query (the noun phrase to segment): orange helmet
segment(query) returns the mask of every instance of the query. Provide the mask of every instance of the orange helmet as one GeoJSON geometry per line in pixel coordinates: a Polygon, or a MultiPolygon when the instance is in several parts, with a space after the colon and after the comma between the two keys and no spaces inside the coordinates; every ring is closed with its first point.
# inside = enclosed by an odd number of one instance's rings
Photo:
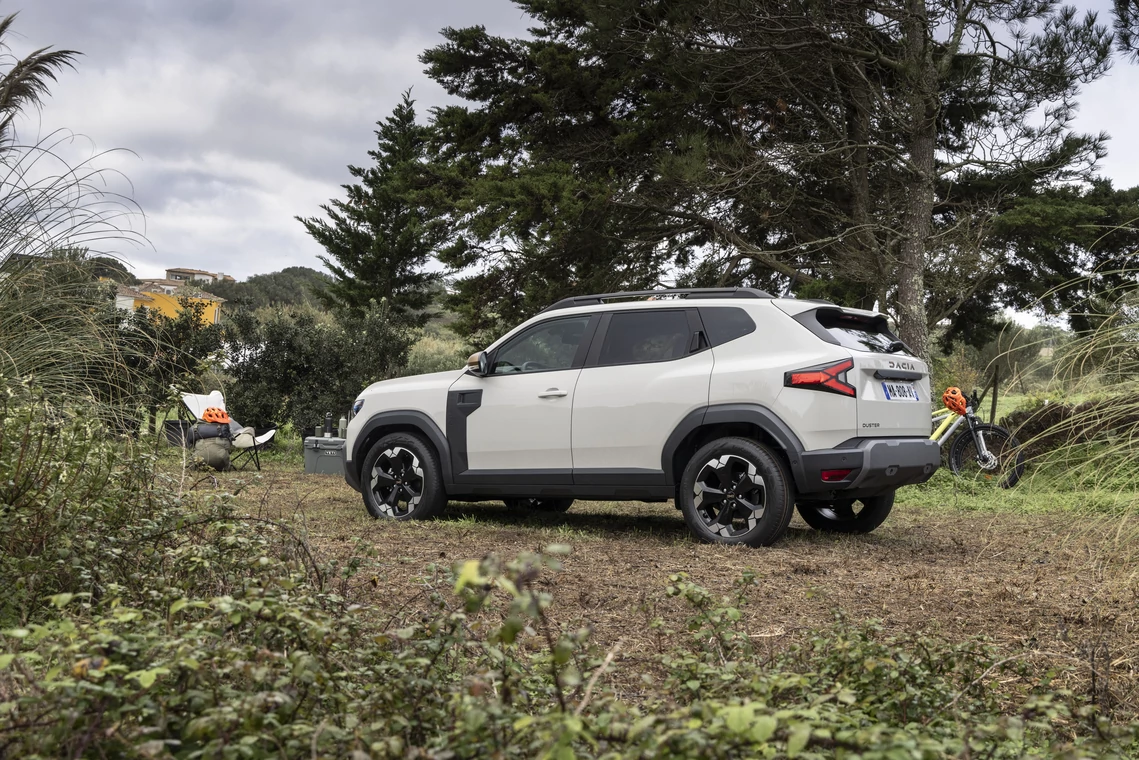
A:
{"type": "Polygon", "coordinates": [[[944,393],[942,397],[943,404],[949,409],[959,415],[965,415],[967,410],[967,399],[959,388],[950,386],[944,393]]]}
{"type": "Polygon", "coordinates": [[[217,407],[207,407],[202,414],[202,420],[209,423],[220,424],[226,424],[232,421],[225,410],[217,407]]]}

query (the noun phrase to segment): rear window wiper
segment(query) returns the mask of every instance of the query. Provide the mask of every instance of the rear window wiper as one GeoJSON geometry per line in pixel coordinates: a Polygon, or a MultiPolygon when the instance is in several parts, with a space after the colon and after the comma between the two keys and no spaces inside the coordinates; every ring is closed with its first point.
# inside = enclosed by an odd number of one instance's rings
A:
{"type": "Polygon", "coordinates": [[[903,349],[908,354],[916,356],[916,355],[911,348],[901,340],[893,340],[889,345],[887,349],[887,353],[895,353],[903,349]]]}

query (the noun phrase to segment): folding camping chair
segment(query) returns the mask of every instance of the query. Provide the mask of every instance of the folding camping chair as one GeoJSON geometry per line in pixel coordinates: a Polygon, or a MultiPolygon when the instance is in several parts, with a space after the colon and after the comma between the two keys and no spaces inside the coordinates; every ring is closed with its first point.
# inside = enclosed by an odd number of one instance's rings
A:
{"type": "MultiPolygon", "coordinates": [[[[231,459],[231,468],[242,470],[251,463],[260,471],[259,453],[274,436],[277,429],[273,429],[257,437],[253,427],[243,427],[230,413],[230,429],[232,446],[237,453],[231,459]],[[240,467],[236,466],[239,460],[244,460],[240,467]]],[[[208,394],[182,394],[182,402],[196,420],[200,421],[206,408],[215,407],[226,411],[224,397],[220,391],[215,390],[208,394]]]]}

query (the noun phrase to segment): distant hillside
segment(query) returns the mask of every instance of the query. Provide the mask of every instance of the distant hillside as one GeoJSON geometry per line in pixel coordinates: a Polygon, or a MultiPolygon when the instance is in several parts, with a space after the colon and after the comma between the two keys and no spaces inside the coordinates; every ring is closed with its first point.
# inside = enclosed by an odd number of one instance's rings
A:
{"type": "Polygon", "coordinates": [[[255,275],[244,281],[211,283],[206,288],[210,292],[226,300],[228,309],[239,307],[254,309],[270,305],[305,304],[320,306],[320,301],[316,294],[326,288],[331,279],[328,275],[307,267],[287,267],[279,272],[255,275]]]}

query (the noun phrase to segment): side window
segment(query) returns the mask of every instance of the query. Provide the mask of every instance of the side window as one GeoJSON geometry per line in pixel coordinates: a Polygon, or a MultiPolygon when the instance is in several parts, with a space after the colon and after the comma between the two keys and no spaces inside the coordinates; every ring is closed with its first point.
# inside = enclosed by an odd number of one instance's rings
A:
{"type": "Polygon", "coordinates": [[[755,331],[756,325],[749,314],[743,309],[736,307],[708,307],[700,309],[701,319],[705,328],[710,346],[715,347],[736,339],[755,331]]]}
{"type": "Polygon", "coordinates": [[[683,311],[663,310],[613,313],[598,359],[599,366],[666,361],[679,358],[688,354],[692,333],[687,314],[683,311]]]}
{"type": "Polygon", "coordinates": [[[571,367],[591,317],[585,315],[553,320],[536,325],[511,340],[495,352],[492,374],[496,375],[567,369],[571,367]]]}

